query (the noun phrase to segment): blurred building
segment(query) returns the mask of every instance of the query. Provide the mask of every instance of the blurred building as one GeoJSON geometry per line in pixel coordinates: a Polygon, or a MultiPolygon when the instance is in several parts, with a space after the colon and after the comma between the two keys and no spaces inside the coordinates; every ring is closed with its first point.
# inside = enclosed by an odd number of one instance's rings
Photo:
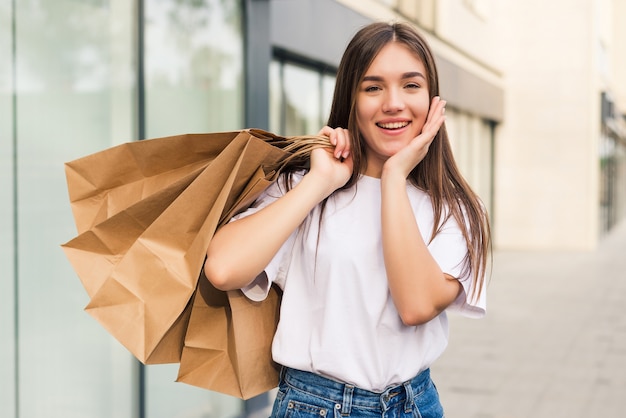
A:
{"type": "Polygon", "coordinates": [[[437,57],[443,98],[448,99],[447,124],[460,167],[491,212],[496,247],[531,249],[590,249],[626,214],[626,30],[618,19],[626,14],[626,4],[619,0],[536,1],[450,0],[151,0],[28,1],[0,0],[0,388],[0,416],[21,418],[90,417],[264,417],[272,395],[245,402],[175,382],[176,365],[142,367],[82,309],[89,300],[59,246],[76,235],[65,185],[63,163],[123,142],[189,132],[210,132],[257,127],[288,135],[317,132],[328,114],[336,68],[346,43],[360,26],[373,20],[412,21],[428,39],[437,57]]]}
{"type": "Polygon", "coordinates": [[[498,62],[505,79],[505,120],[498,129],[496,152],[496,206],[495,210],[496,242],[500,248],[553,249],[592,249],[601,237],[625,216],[626,208],[626,143],[625,118],[626,104],[624,90],[626,83],[625,50],[626,33],[620,20],[626,11],[626,4],[621,1],[558,1],[492,2],[498,9],[497,35],[500,40],[498,62]]]}

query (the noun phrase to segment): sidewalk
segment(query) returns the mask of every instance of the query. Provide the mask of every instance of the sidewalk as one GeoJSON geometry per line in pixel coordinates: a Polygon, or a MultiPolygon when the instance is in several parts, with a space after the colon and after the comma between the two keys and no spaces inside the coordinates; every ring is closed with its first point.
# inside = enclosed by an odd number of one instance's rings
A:
{"type": "Polygon", "coordinates": [[[449,314],[451,335],[449,348],[432,368],[433,378],[438,387],[447,418],[626,418],[626,223],[622,222],[601,243],[598,249],[592,252],[495,252],[492,278],[488,290],[488,313],[484,319],[476,321],[449,314]]]}

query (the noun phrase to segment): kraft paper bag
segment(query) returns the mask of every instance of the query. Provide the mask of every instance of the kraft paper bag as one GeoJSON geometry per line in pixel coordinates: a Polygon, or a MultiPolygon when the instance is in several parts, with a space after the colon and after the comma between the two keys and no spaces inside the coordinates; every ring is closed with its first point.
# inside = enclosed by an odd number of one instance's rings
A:
{"type": "Polygon", "coordinates": [[[270,355],[270,346],[278,319],[280,291],[273,287],[267,300],[259,303],[250,301],[240,292],[217,292],[201,274],[207,247],[215,231],[237,213],[248,207],[277,177],[284,164],[306,169],[312,148],[331,146],[327,138],[314,136],[285,138],[261,130],[249,129],[231,132],[181,135],[127,143],[66,163],[66,175],[69,195],[78,235],[61,246],[91,299],[85,310],[91,315],[137,358],[145,364],[181,362],[179,381],[247,399],[276,386],[277,372],[270,355]]]}
{"type": "Polygon", "coordinates": [[[235,131],[230,132],[203,134],[190,134],[125,143],[64,164],[70,201],[78,233],[82,233],[117,213],[184,178],[188,175],[198,176],[198,170],[203,169],[225,149],[227,145],[240,135],[243,139],[252,135],[246,132],[235,131]]]}
{"type": "MultiPolygon", "coordinates": [[[[127,144],[121,148],[131,149],[128,157],[122,158],[121,173],[128,178],[116,181],[114,172],[103,175],[107,180],[99,183],[85,175],[77,193],[69,195],[90,196],[81,199],[88,204],[74,210],[77,225],[86,231],[62,246],[91,299],[85,310],[140,360],[146,364],[179,362],[191,308],[190,300],[195,289],[209,242],[219,223],[225,221],[231,213],[252,202],[271,182],[273,173],[265,173],[262,167],[274,165],[285,158],[285,152],[244,131],[233,136],[218,134],[214,145],[212,136],[195,136],[189,145],[189,137],[157,139],[127,144]],[[181,167],[175,167],[169,159],[178,159],[177,148],[188,146],[192,155],[181,167]],[[158,169],[152,168],[144,153],[145,142],[158,169]],[[205,156],[204,167],[193,161],[198,155],[205,156]],[[160,178],[149,178],[140,186],[139,174],[160,178]],[[107,192],[96,190],[108,186],[107,192]],[[155,187],[158,181],[164,188],[155,187]]],[[[72,163],[68,178],[80,173],[97,173],[100,166],[106,173],[115,162],[111,156],[120,152],[119,146],[72,163]]],[[[69,182],[81,182],[73,177],[69,182]]]]}
{"type": "Polygon", "coordinates": [[[203,274],[199,279],[198,289],[194,296],[192,313],[187,330],[177,381],[245,399],[252,398],[277,386],[279,371],[271,356],[271,346],[278,322],[281,292],[276,286],[272,286],[268,296],[263,302],[254,302],[245,297],[241,291],[222,292],[214,288],[203,274]],[[229,338],[218,338],[226,334],[229,338]]]}

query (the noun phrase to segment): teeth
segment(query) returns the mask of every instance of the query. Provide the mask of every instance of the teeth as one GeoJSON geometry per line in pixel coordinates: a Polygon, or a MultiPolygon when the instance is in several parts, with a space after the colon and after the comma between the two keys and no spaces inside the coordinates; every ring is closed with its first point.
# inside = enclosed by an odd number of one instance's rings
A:
{"type": "Polygon", "coordinates": [[[382,123],[376,124],[380,127],[386,129],[397,129],[402,128],[408,125],[408,122],[394,122],[392,123],[382,123]]]}

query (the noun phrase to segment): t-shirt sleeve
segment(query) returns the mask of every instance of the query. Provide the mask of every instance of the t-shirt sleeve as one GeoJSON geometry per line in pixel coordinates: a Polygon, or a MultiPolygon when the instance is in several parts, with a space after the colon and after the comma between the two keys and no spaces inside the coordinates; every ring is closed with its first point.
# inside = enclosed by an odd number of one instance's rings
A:
{"type": "MultiPolygon", "coordinates": [[[[474,295],[474,290],[475,286],[472,280],[472,272],[465,268],[464,263],[468,251],[466,242],[459,226],[455,219],[452,217],[447,220],[442,229],[428,245],[429,251],[444,273],[458,279],[462,286],[462,291],[457,298],[447,309],[449,311],[454,311],[459,313],[464,316],[474,318],[480,318],[484,316],[486,311],[486,296],[485,285],[481,286],[482,290],[479,295],[474,295]]],[[[480,279],[484,281],[484,276],[480,279]]]]}
{"type": "MultiPolygon", "coordinates": [[[[248,285],[240,290],[251,300],[256,301],[262,301],[267,297],[272,283],[276,283],[281,289],[283,287],[287,269],[295,237],[295,231],[288,238],[262,272],[248,285]]],[[[233,217],[230,222],[247,217],[266,207],[285,194],[285,188],[281,177],[279,180],[271,184],[255,201],[248,209],[233,217]]],[[[294,180],[291,185],[295,185],[300,180],[301,176],[294,176],[294,180]]]]}

